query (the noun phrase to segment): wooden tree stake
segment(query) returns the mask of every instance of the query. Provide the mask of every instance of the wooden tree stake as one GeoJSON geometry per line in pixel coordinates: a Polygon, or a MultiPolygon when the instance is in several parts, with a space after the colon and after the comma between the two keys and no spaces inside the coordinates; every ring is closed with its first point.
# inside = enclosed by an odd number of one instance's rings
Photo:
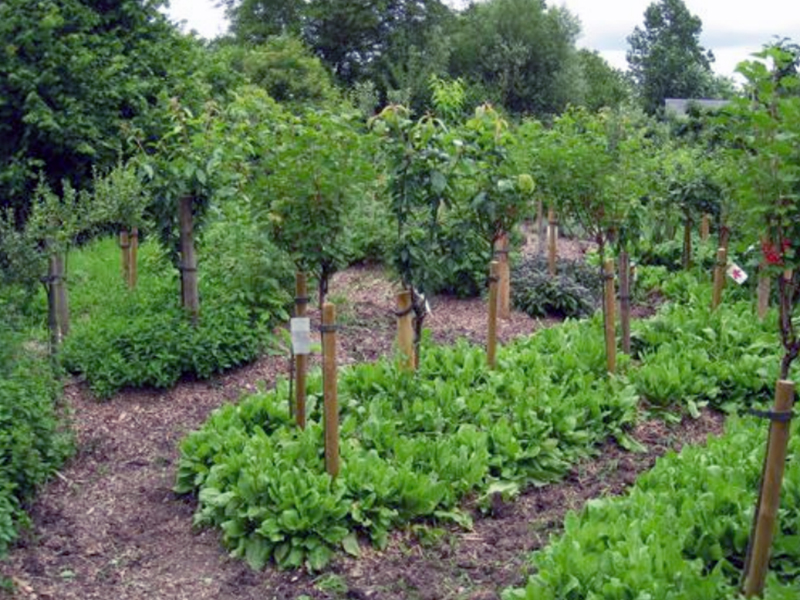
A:
{"type": "Polygon", "coordinates": [[[499,280],[498,285],[498,308],[499,318],[506,320],[510,319],[510,275],[509,252],[509,241],[508,234],[505,233],[497,239],[495,252],[497,261],[499,262],[498,273],[499,280]]]}
{"type": "Polygon", "coordinates": [[[607,355],[607,365],[609,373],[615,373],[616,367],[616,350],[615,327],[615,304],[614,263],[609,259],[604,262],[604,280],[605,300],[604,307],[605,317],[604,321],[605,325],[605,335],[607,355]]]}
{"type": "MultiPolygon", "coordinates": [[[[759,500],[757,506],[756,520],[753,537],[751,541],[745,576],[744,592],[746,597],[762,596],[768,570],[769,557],[777,520],[780,501],[780,493],[784,473],[790,429],[790,421],[777,418],[773,418],[770,425],[766,457],[759,500]]],[[[794,401],[794,381],[781,380],[777,383],[773,415],[777,417],[791,414],[794,401]]]]}
{"type": "Polygon", "coordinates": [[[58,253],[53,256],[54,278],[54,282],[56,298],[56,307],[58,318],[58,325],[61,341],[69,334],[70,328],[70,315],[65,277],[65,259],[63,253],[58,253]]]}
{"type": "MultiPolygon", "coordinates": [[[[306,378],[307,372],[308,356],[304,354],[297,354],[295,357],[295,389],[296,391],[294,411],[297,425],[303,430],[306,425],[306,378]]],[[[296,272],[295,313],[295,317],[305,317],[307,313],[307,306],[310,300],[308,295],[307,280],[306,274],[301,272],[296,272]]]]}
{"type": "Polygon", "coordinates": [[[131,246],[129,234],[127,228],[123,228],[119,235],[119,245],[121,250],[122,272],[123,279],[129,286],[130,260],[131,256],[130,251],[131,246]]]}
{"type": "Polygon", "coordinates": [[[496,365],[497,333],[498,294],[499,264],[497,261],[491,261],[490,266],[488,312],[487,360],[488,366],[493,369],[496,365]]]}
{"type": "Polygon", "coordinates": [[[543,256],[545,255],[547,240],[546,241],[547,229],[545,221],[543,201],[540,198],[537,203],[537,220],[536,224],[537,230],[537,251],[539,255],[543,256]]]}
{"type": "Polygon", "coordinates": [[[197,277],[197,264],[193,240],[193,230],[192,197],[182,197],[179,202],[179,213],[181,261],[182,305],[190,313],[193,323],[197,321],[199,310],[199,299],[197,277]]]}
{"type": "Polygon", "coordinates": [[[415,367],[415,361],[413,319],[412,292],[408,290],[397,293],[397,340],[400,363],[400,368],[405,371],[413,371],[415,367]]]}
{"type": "Polygon", "coordinates": [[[548,263],[549,273],[552,278],[556,275],[557,245],[558,231],[558,221],[554,209],[550,208],[548,212],[548,263]]]}
{"type": "Polygon", "coordinates": [[[325,460],[326,470],[333,478],[337,477],[339,470],[339,423],[337,389],[336,329],[336,313],[334,305],[326,302],[323,306],[322,313],[323,376],[325,460]]]}
{"type": "Polygon", "coordinates": [[[128,277],[127,281],[130,289],[134,289],[136,287],[138,279],[138,257],[139,235],[138,227],[132,227],[130,234],[130,249],[129,254],[128,277]]]}
{"type": "Polygon", "coordinates": [[[692,220],[687,218],[684,228],[683,263],[683,268],[688,271],[692,266],[692,227],[693,225],[692,220]]]}
{"type": "Polygon", "coordinates": [[[710,215],[706,213],[702,215],[702,218],[700,228],[700,239],[703,241],[707,241],[710,236],[710,215]]]}
{"type": "Polygon", "coordinates": [[[627,251],[621,251],[619,257],[620,300],[620,311],[621,331],[622,337],[621,344],[623,352],[630,354],[631,348],[630,329],[631,309],[630,266],[630,259],[627,251]]]}
{"type": "Polygon", "coordinates": [[[727,265],[727,252],[725,248],[719,248],[717,254],[717,258],[715,266],[713,283],[712,300],[711,308],[714,310],[718,307],[721,302],[723,289],[725,284],[725,273],[727,265]]]}

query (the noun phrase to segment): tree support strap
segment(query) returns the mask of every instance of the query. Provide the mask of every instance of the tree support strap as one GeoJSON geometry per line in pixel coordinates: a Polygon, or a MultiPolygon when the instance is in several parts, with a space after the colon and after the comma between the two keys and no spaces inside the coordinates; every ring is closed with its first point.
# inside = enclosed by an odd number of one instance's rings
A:
{"type": "Polygon", "coordinates": [[[394,311],[394,315],[399,318],[406,316],[410,314],[415,311],[414,305],[413,304],[409,306],[409,307],[402,311],[394,311]]]}
{"type": "Polygon", "coordinates": [[[755,417],[767,419],[774,422],[786,423],[791,421],[793,419],[794,415],[793,411],[778,411],[766,410],[748,409],[747,413],[755,417]]]}

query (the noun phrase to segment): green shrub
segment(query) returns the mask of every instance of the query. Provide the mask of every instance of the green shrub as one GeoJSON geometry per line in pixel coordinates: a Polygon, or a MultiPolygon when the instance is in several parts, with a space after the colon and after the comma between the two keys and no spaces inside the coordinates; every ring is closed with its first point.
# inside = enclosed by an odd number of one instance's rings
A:
{"type": "Polygon", "coordinates": [[[557,274],[554,279],[549,274],[547,260],[540,256],[527,256],[512,269],[512,301],[516,307],[522,310],[532,317],[558,316],[563,318],[589,316],[599,307],[602,297],[602,277],[597,269],[578,261],[559,260],[557,266],[557,274]]]}
{"type": "Polygon", "coordinates": [[[11,332],[6,323],[0,326],[0,556],[5,554],[10,544],[16,537],[19,527],[29,522],[23,510],[37,488],[60,466],[71,450],[71,438],[61,427],[55,405],[60,388],[49,361],[22,346],[20,337],[11,332]]]}
{"type": "Polygon", "coordinates": [[[154,244],[144,244],[141,249],[140,276],[136,291],[125,288],[119,275],[118,252],[110,240],[101,241],[75,254],[73,301],[75,316],[73,327],[62,348],[62,361],[69,371],[83,374],[97,397],[107,398],[123,387],[170,387],[184,374],[204,378],[256,359],[272,339],[271,329],[277,320],[286,318],[285,306],[289,298],[283,288],[290,271],[287,263],[268,241],[254,248],[255,241],[244,234],[232,232],[231,237],[209,238],[217,244],[201,267],[201,313],[197,325],[193,326],[187,314],[177,305],[179,284],[176,272],[154,244]]]}

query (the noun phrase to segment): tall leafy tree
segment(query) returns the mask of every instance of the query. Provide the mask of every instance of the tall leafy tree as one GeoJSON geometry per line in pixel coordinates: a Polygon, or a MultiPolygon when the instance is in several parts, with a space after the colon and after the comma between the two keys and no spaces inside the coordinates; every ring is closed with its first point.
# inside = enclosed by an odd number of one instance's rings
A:
{"type": "Polygon", "coordinates": [[[630,99],[631,93],[630,84],[623,73],[609,65],[607,61],[596,51],[585,49],[579,49],[578,56],[583,84],[581,104],[592,110],[598,110],[605,107],[616,108],[630,99]]]}
{"type": "Polygon", "coordinates": [[[406,72],[409,64],[425,64],[418,60],[420,53],[424,54],[434,31],[438,30],[452,13],[440,0],[293,0],[286,2],[271,0],[222,0],[231,19],[231,31],[241,42],[261,44],[275,34],[298,34],[332,70],[339,81],[348,85],[368,79],[374,80],[385,93],[386,86],[397,85],[398,73],[406,72]]]}
{"type": "Polygon", "coordinates": [[[0,5],[0,191],[0,208],[10,206],[19,214],[27,214],[31,194],[41,173],[53,190],[60,194],[64,180],[78,189],[89,184],[94,166],[113,166],[125,149],[124,123],[134,124],[148,135],[158,135],[159,120],[153,117],[160,94],[185,95],[187,89],[183,84],[195,61],[197,48],[190,39],[179,35],[157,8],[162,2],[155,0],[92,1],[88,0],[5,0],[0,5]]]}
{"type": "Polygon", "coordinates": [[[645,109],[652,114],[662,106],[665,98],[700,98],[713,91],[715,87],[711,65],[714,60],[713,53],[700,45],[699,39],[702,29],[701,19],[690,12],[682,0],[659,0],[649,5],[644,14],[644,28],[636,27],[628,38],[629,48],[627,58],[632,75],[645,109]]]}
{"type": "Polygon", "coordinates": [[[470,5],[460,16],[452,40],[451,73],[483,88],[486,92],[486,99],[502,104],[505,108],[515,113],[542,114],[560,112],[575,96],[580,74],[578,67],[575,42],[580,32],[580,25],[576,17],[563,8],[547,7],[543,0],[490,0],[470,5]]]}

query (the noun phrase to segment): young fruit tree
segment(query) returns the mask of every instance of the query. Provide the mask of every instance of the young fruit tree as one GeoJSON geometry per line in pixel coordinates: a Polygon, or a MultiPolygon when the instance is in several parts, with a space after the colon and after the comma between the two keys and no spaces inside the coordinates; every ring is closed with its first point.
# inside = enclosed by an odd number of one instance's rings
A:
{"type": "Polygon", "coordinates": [[[800,60],[800,48],[777,43],[756,55],[760,60],[744,62],[738,69],[747,80],[747,97],[739,99],[724,118],[733,136],[732,152],[738,164],[737,198],[743,213],[760,240],[764,263],[778,281],[779,327],[783,352],[774,410],[766,414],[771,422],[763,475],[744,570],[744,592],[747,597],[759,596],[763,593],[769,561],[769,557],[780,501],[780,492],[786,460],[789,426],[794,399],[794,383],[791,378],[791,368],[800,351],[795,312],[798,303],[800,283],[798,244],[800,240],[800,80],[796,69],[800,60]]]}

